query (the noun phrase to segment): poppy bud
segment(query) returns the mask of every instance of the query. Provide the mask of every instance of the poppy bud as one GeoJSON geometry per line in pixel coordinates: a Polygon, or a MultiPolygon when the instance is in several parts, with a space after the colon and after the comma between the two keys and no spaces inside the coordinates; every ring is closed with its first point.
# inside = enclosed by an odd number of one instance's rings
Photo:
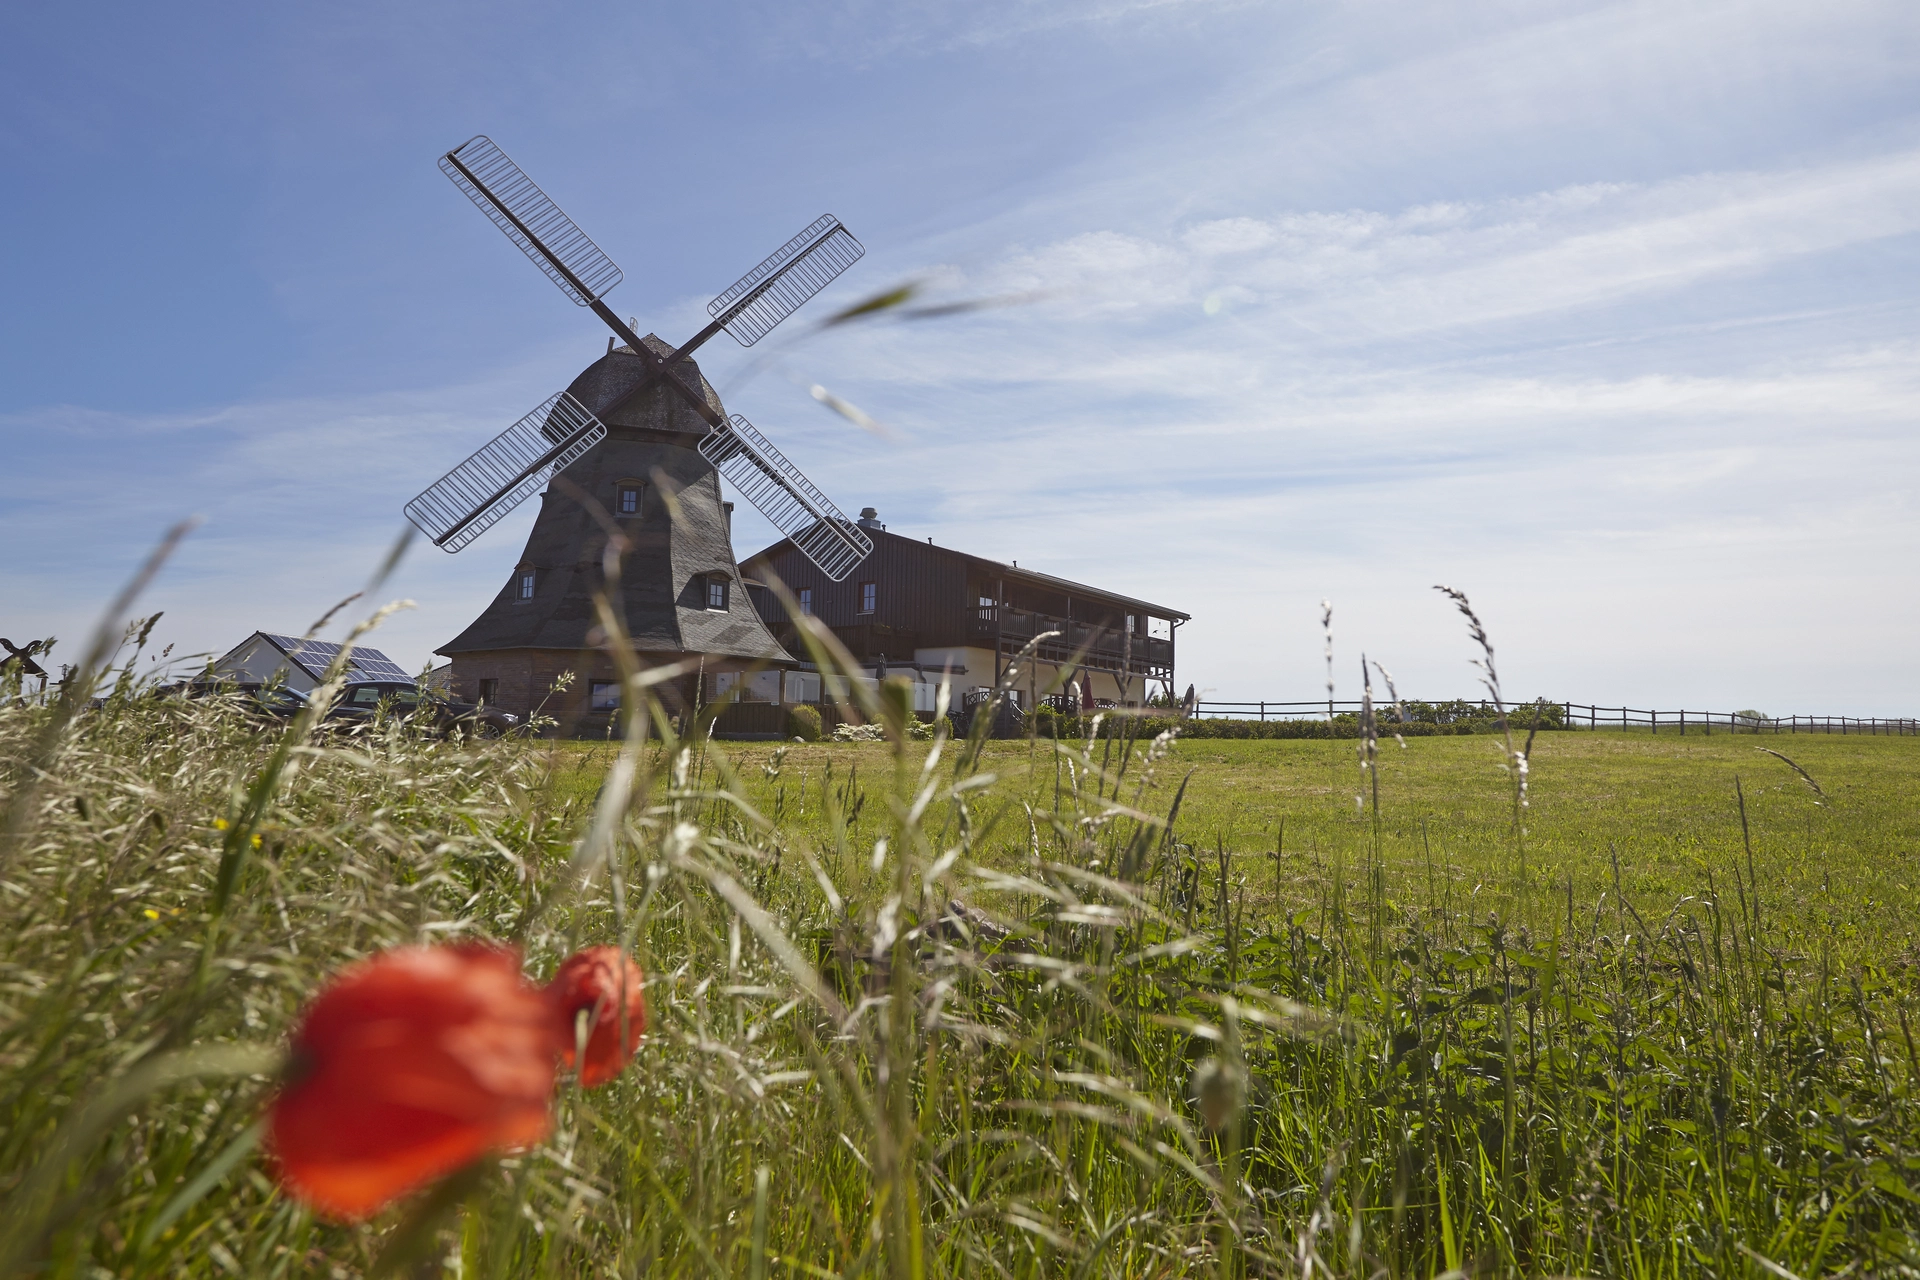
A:
{"type": "Polygon", "coordinates": [[[600,946],[583,949],[563,962],[547,989],[562,1063],[573,1067],[579,1042],[578,1021],[581,1014],[586,1014],[588,1031],[579,1073],[581,1084],[590,1088],[611,1081],[621,1073],[642,1038],[646,1024],[646,1011],[642,992],[643,975],[638,965],[617,946],[600,946]]]}
{"type": "Polygon", "coordinates": [[[538,992],[521,974],[518,952],[489,944],[401,948],[379,954],[342,970],[313,1000],[292,1036],[289,1078],[269,1108],[268,1140],[282,1186],[290,1195],[340,1220],[362,1220],[397,1198],[495,1150],[528,1146],[546,1136],[555,1071],[551,1046],[551,1014],[538,992]]]}

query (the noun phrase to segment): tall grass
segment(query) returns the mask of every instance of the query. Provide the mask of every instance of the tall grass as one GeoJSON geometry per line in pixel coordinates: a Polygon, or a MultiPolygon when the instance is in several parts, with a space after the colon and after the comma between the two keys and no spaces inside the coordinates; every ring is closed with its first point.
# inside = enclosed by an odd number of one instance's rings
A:
{"type": "MultiPolygon", "coordinates": [[[[1789,946],[1769,911],[1766,869],[1755,858],[1652,914],[1618,891],[1582,900],[1536,880],[1524,911],[1435,885],[1425,896],[1337,871],[1294,897],[1249,892],[1230,858],[1178,834],[1187,772],[1172,734],[1039,743],[1058,782],[1045,794],[1007,786],[982,740],[912,742],[894,689],[863,709],[889,743],[799,780],[762,747],[744,778],[724,743],[680,739],[647,693],[659,675],[629,666],[625,735],[595,794],[559,785],[574,756],[553,743],[444,743],[386,721],[345,736],[262,731],[237,703],[159,701],[123,680],[97,709],[12,705],[0,711],[0,769],[11,839],[0,887],[0,1259],[11,1275],[183,1275],[734,1276],[1744,1275],[1886,1273],[1917,1266],[1920,1166],[1909,977],[1789,946]],[[470,935],[518,941],[538,976],[579,944],[622,941],[649,972],[650,1040],[623,1080],[591,1093],[563,1090],[554,1135],[363,1227],[329,1226],[280,1195],[254,1143],[280,1037],[326,972],[375,948],[470,935]]],[[[814,635],[824,665],[849,661],[814,635]]]]}

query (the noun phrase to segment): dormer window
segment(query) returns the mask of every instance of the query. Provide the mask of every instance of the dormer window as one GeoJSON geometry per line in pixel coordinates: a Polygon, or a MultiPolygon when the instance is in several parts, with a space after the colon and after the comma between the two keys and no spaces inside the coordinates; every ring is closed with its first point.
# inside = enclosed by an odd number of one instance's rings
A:
{"type": "Polygon", "coordinates": [[[715,574],[707,579],[706,606],[709,611],[728,611],[728,598],[729,578],[715,574]]]}
{"type": "Polygon", "coordinates": [[[642,486],[636,483],[624,482],[618,486],[616,500],[616,515],[625,518],[639,516],[641,508],[642,486]]]}
{"type": "Polygon", "coordinates": [[[522,569],[517,576],[517,597],[522,600],[530,600],[534,597],[535,591],[536,576],[534,571],[530,569],[522,569]]]}

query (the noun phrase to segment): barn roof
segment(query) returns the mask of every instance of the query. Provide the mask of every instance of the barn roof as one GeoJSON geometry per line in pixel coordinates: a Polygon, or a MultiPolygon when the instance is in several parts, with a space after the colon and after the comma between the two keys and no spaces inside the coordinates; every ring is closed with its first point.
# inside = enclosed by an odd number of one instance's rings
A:
{"type": "MultiPolygon", "coordinates": [[[[984,570],[1008,582],[1019,582],[1105,601],[1154,616],[1186,622],[1191,620],[1191,615],[1176,609],[1060,577],[898,535],[868,525],[863,528],[873,539],[892,538],[927,552],[942,554],[965,562],[971,568],[984,570]]],[[[743,561],[742,566],[764,562],[791,545],[791,539],[782,539],[743,561]]]]}

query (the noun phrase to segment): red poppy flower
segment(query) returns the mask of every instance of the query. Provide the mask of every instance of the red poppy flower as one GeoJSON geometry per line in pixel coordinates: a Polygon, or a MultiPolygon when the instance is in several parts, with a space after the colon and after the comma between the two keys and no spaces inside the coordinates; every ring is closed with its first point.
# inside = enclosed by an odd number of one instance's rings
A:
{"type": "Polygon", "coordinates": [[[290,1081],[272,1102],[267,1138],[287,1193],[338,1219],[363,1220],[394,1199],[494,1150],[527,1146],[546,1136],[554,1074],[550,1009],[521,973],[518,952],[489,945],[398,948],[349,966],[315,997],[292,1037],[290,1081]]]}
{"type": "Polygon", "coordinates": [[[591,1088],[617,1078],[642,1038],[646,1024],[646,1011],[642,992],[643,976],[640,967],[617,946],[598,946],[584,949],[565,960],[546,990],[553,1011],[561,1061],[573,1067],[578,1043],[577,1019],[582,1012],[587,1013],[589,1029],[580,1070],[580,1083],[591,1088]],[[623,1044],[622,1021],[626,1024],[623,1044]]]}

